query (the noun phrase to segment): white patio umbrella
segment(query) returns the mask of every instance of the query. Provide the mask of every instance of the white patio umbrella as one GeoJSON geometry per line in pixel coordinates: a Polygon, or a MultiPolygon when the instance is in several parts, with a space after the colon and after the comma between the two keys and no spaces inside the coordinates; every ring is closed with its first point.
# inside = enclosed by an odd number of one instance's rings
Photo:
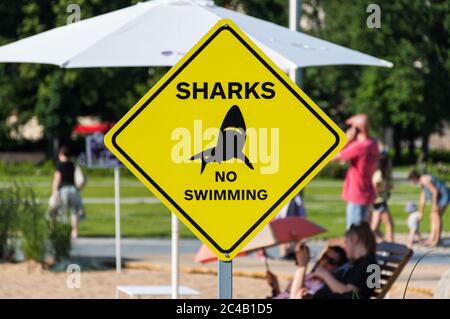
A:
{"type": "Polygon", "coordinates": [[[177,0],[156,0],[140,3],[126,8],[64,26],[0,47],[0,62],[16,62],[54,64],[66,68],[107,67],[172,66],[221,18],[231,19],[284,71],[299,67],[330,65],[366,65],[391,67],[392,63],[298,32],[294,32],[281,26],[214,5],[213,1],[177,0]]]}
{"type": "MultiPolygon", "coordinates": [[[[392,67],[392,63],[299,32],[295,32],[281,26],[214,5],[213,1],[203,0],[153,0],[57,28],[0,47],[0,62],[53,64],[63,68],[126,67],[172,66],[220,19],[227,18],[232,20],[258,45],[271,60],[286,72],[300,67],[332,65],[368,65],[384,67],[392,67]]],[[[178,286],[178,247],[178,224],[176,218],[172,215],[172,260],[174,270],[172,276],[173,287],[178,286]]],[[[119,172],[118,167],[115,171],[116,235],[116,258],[120,259],[120,243],[119,172]]]]}

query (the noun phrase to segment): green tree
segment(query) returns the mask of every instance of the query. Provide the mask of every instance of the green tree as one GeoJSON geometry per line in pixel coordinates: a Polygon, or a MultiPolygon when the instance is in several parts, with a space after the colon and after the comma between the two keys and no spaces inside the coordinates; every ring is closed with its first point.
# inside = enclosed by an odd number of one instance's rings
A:
{"type": "Polygon", "coordinates": [[[215,4],[237,11],[242,11],[249,15],[265,20],[273,22],[284,26],[288,26],[288,8],[289,0],[215,0],[215,4]]]}
{"type": "MultiPolygon", "coordinates": [[[[44,127],[44,134],[48,144],[50,155],[56,145],[70,141],[72,128],[76,122],[78,116],[86,115],[97,116],[101,119],[109,121],[115,121],[148,90],[149,85],[159,76],[161,72],[154,72],[150,73],[148,68],[61,69],[55,66],[32,64],[0,64],[0,117],[2,121],[0,128],[0,140],[5,148],[14,145],[10,138],[10,127],[6,126],[5,121],[7,117],[14,113],[18,115],[18,125],[25,123],[33,116],[37,116],[38,120],[44,127]]],[[[0,31],[0,44],[4,44],[66,24],[68,14],[66,8],[74,0],[42,1],[0,1],[0,19],[5,22],[0,31]]],[[[81,18],[83,19],[125,7],[138,1],[112,0],[79,0],[75,2],[81,7],[81,18]]]]}
{"type": "MultiPolygon", "coordinates": [[[[361,0],[347,1],[331,1],[307,0],[325,12],[325,20],[318,23],[313,33],[324,39],[394,62],[393,69],[370,67],[342,67],[306,69],[305,82],[306,89],[311,92],[332,112],[343,115],[355,112],[363,112],[370,115],[376,128],[379,132],[388,127],[393,127],[396,141],[396,155],[400,154],[400,140],[412,142],[416,137],[422,137],[423,153],[428,153],[428,138],[431,133],[439,131],[445,121],[450,119],[449,97],[450,93],[449,75],[450,3],[446,1],[398,0],[394,1],[384,0],[376,1],[381,8],[381,28],[369,28],[365,23],[370,13],[365,12],[367,7],[372,1],[361,0]]],[[[313,21],[321,21],[317,11],[313,21]]]]}
{"type": "MultiPolygon", "coordinates": [[[[321,38],[394,62],[394,68],[390,69],[364,66],[341,66],[306,68],[304,74],[303,87],[310,96],[336,120],[341,121],[353,112],[365,112],[371,116],[376,131],[381,134],[386,127],[393,127],[397,154],[400,153],[401,141],[412,141],[419,136],[423,141],[423,151],[427,152],[429,135],[439,130],[444,122],[450,118],[449,97],[450,92],[449,81],[450,61],[449,57],[450,21],[450,2],[443,0],[377,0],[381,8],[381,28],[370,29],[365,23],[369,14],[366,10],[371,0],[345,0],[339,1],[303,0],[304,6],[303,14],[309,19],[310,29],[305,31],[321,38]]],[[[0,140],[3,147],[8,147],[10,128],[6,126],[4,120],[15,112],[22,124],[35,114],[45,128],[45,137],[51,147],[58,138],[64,141],[70,138],[71,129],[78,115],[93,115],[109,121],[116,121],[167,70],[159,68],[113,68],[66,70],[46,65],[18,64],[0,64],[0,118],[3,122],[0,126],[0,140]]],[[[74,0],[2,1],[0,3],[0,18],[2,22],[0,33],[0,45],[65,24],[68,14],[65,9],[74,0]]],[[[286,26],[288,21],[288,0],[215,0],[216,4],[286,26]]],[[[80,6],[82,19],[119,9],[138,1],[114,0],[76,0],[80,6]]]]}

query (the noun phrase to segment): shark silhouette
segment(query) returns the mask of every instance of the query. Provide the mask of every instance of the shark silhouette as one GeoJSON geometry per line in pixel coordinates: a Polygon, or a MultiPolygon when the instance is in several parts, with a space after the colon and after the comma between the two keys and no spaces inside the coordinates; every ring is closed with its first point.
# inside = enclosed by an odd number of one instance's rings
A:
{"type": "Polygon", "coordinates": [[[254,169],[252,164],[243,152],[246,139],[246,125],[242,114],[238,106],[234,105],[230,109],[225,116],[221,126],[217,142],[215,147],[209,148],[191,157],[190,160],[201,159],[202,162],[201,167],[201,174],[202,174],[207,164],[214,162],[220,163],[233,158],[241,159],[250,169],[254,169]]]}

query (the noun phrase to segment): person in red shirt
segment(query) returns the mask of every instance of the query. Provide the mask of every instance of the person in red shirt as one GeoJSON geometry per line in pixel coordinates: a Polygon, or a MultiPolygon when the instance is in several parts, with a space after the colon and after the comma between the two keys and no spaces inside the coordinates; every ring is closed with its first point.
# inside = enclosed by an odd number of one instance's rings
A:
{"type": "Polygon", "coordinates": [[[345,161],[349,163],[349,167],[346,176],[342,194],[343,199],[347,202],[346,215],[346,224],[348,230],[353,223],[357,225],[364,221],[366,221],[370,205],[374,203],[376,195],[372,182],[372,177],[377,168],[377,164],[380,156],[380,153],[377,140],[371,137],[369,133],[369,120],[367,115],[363,114],[358,114],[349,118],[345,123],[351,127],[346,131],[347,139],[347,143],[343,150],[332,160],[337,161],[345,161]]]}

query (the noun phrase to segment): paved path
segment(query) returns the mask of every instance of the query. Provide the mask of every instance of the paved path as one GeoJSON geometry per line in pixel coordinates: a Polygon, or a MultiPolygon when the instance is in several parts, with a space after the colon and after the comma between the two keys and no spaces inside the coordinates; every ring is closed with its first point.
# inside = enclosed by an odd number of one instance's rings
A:
{"type": "MultiPolygon", "coordinates": [[[[143,203],[148,204],[156,204],[161,203],[161,201],[155,197],[121,197],[120,202],[121,200],[121,205],[134,204],[139,204],[143,203]]],[[[86,204],[113,204],[116,202],[115,201],[114,197],[83,197],[83,203],[86,204]]],[[[48,198],[39,198],[41,199],[37,199],[37,202],[41,204],[47,204],[49,200],[48,198]]]]}
{"type": "MultiPolygon", "coordinates": [[[[166,238],[154,239],[145,239],[121,238],[121,247],[122,257],[126,259],[149,260],[155,262],[160,258],[162,262],[170,261],[171,249],[171,240],[166,238]]],[[[78,238],[72,242],[72,255],[82,257],[90,257],[115,258],[115,238],[78,238]]],[[[194,265],[194,256],[202,245],[200,241],[196,239],[179,239],[179,253],[182,259],[190,265],[194,265]]],[[[318,256],[323,247],[323,242],[318,241],[309,243],[312,257],[318,256]]],[[[274,258],[279,258],[279,252],[278,247],[272,247],[267,250],[268,255],[274,258]]],[[[244,258],[253,259],[257,259],[252,255],[244,258]]],[[[241,256],[239,259],[243,259],[241,256]]],[[[198,262],[196,265],[199,266],[198,262]]]]}
{"type": "MultiPolygon", "coordinates": [[[[154,259],[155,256],[165,255],[170,256],[171,250],[171,240],[166,238],[152,239],[121,238],[122,257],[132,259],[154,259]]],[[[97,257],[108,257],[113,258],[115,255],[115,238],[79,238],[73,241],[73,246],[72,253],[74,256],[97,257]]],[[[428,254],[421,262],[421,264],[448,264],[450,267],[450,237],[446,237],[444,241],[445,247],[440,247],[431,249],[424,247],[416,247],[414,255],[410,263],[416,263],[424,254],[428,254]]],[[[196,239],[181,239],[179,242],[179,249],[180,255],[186,254],[191,255],[195,255],[201,245],[200,241],[196,239]]],[[[312,256],[317,256],[325,244],[321,241],[312,241],[307,244],[311,247],[312,256]]],[[[269,255],[275,258],[279,258],[278,248],[274,247],[267,250],[269,255]]],[[[248,258],[255,258],[251,256],[248,258]]]]}
{"type": "MultiPolygon", "coordinates": [[[[326,195],[326,198],[322,195],[310,195],[306,198],[308,207],[316,205],[322,205],[323,202],[339,202],[342,200],[340,194],[334,195],[326,195]]],[[[158,198],[149,196],[147,197],[121,197],[121,205],[134,204],[138,204],[142,203],[149,204],[156,204],[161,202],[158,198]]],[[[83,197],[83,202],[87,204],[114,204],[114,197],[83,197]]],[[[393,195],[389,202],[391,204],[405,204],[406,202],[416,200],[417,196],[413,194],[406,194],[402,195],[393,195]]],[[[36,200],[39,203],[44,204],[48,203],[48,198],[40,198],[36,200]]]]}
{"type": "MultiPolygon", "coordinates": [[[[307,187],[342,187],[343,180],[334,180],[324,181],[318,180],[320,181],[312,181],[307,187]]],[[[98,181],[92,181],[88,182],[88,186],[90,187],[109,188],[114,187],[114,181],[112,177],[110,180],[98,181]]],[[[134,180],[125,180],[121,179],[120,185],[124,187],[145,187],[141,182],[134,180]]],[[[24,184],[36,187],[51,187],[51,180],[47,181],[37,181],[25,182],[24,184]]],[[[12,184],[9,182],[0,182],[0,188],[9,186],[12,184]]]]}
{"type": "MultiPolygon", "coordinates": [[[[171,248],[171,239],[144,239],[122,238],[121,243],[122,256],[125,258],[137,259],[144,259],[150,255],[170,254],[171,248]]],[[[73,241],[72,249],[72,253],[74,256],[97,257],[115,257],[115,238],[79,238],[73,241]]],[[[179,250],[181,254],[186,253],[194,253],[199,249],[201,245],[200,241],[192,239],[181,239],[179,242],[179,250]]]]}

